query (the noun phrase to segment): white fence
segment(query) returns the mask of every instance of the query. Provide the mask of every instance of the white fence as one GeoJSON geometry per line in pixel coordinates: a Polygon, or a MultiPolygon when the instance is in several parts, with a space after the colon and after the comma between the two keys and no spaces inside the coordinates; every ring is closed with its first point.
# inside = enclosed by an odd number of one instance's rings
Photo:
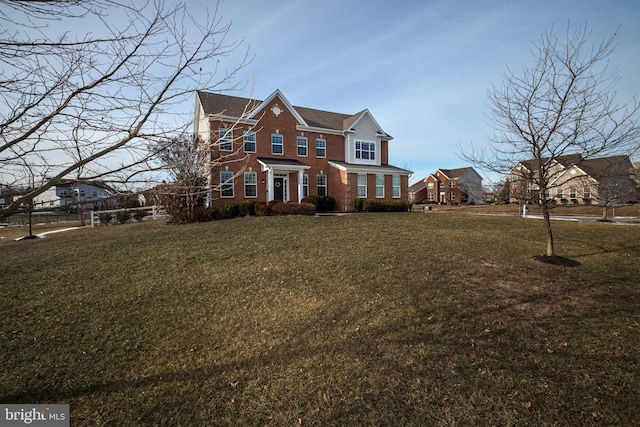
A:
{"type": "Polygon", "coordinates": [[[114,218],[117,212],[131,212],[143,210],[149,211],[146,216],[153,220],[166,216],[166,214],[162,208],[155,205],[152,206],[135,208],[127,208],[111,210],[91,211],[91,227],[96,227],[94,226],[100,224],[99,216],[102,214],[113,214],[114,218]]]}

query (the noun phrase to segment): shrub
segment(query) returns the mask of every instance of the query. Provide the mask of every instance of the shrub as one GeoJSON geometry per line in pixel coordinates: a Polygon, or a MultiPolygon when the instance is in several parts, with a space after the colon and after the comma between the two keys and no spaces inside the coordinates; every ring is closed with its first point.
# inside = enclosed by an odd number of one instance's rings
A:
{"type": "Polygon", "coordinates": [[[105,225],[109,223],[113,218],[113,217],[112,213],[101,213],[97,215],[100,222],[101,223],[105,225]]]}
{"type": "Polygon", "coordinates": [[[315,215],[316,207],[311,203],[290,203],[279,203],[275,204],[272,208],[272,213],[276,215],[315,215]]]}
{"type": "Polygon", "coordinates": [[[148,214],[147,210],[139,209],[134,211],[133,210],[132,217],[137,221],[142,221],[144,217],[146,217],[148,214]]]}
{"type": "Polygon", "coordinates": [[[240,214],[241,216],[248,215],[252,215],[250,216],[256,215],[255,208],[256,203],[257,205],[257,201],[253,200],[246,200],[240,203],[240,214]]]}
{"type": "Polygon", "coordinates": [[[115,213],[116,220],[122,224],[126,223],[131,217],[131,212],[128,210],[121,210],[115,213]]]}
{"type": "Polygon", "coordinates": [[[215,219],[219,220],[228,219],[234,218],[240,216],[240,204],[237,202],[231,202],[221,205],[217,206],[217,211],[215,215],[215,219]]]}
{"type": "Polygon", "coordinates": [[[330,196],[323,196],[311,195],[303,198],[301,203],[310,203],[314,205],[318,211],[322,212],[333,211],[335,207],[335,199],[330,196]]]}
{"type": "Polygon", "coordinates": [[[373,212],[405,212],[411,210],[411,203],[409,202],[390,200],[356,199],[356,211],[373,212]],[[360,209],[357,209],[359,205],[360,209]]]}

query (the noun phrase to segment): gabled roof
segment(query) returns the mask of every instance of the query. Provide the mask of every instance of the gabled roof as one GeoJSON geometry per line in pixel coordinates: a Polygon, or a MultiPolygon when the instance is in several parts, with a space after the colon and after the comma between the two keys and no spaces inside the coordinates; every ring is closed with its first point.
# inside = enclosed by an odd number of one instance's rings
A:
{"type": "MultiPolygon", "coordinates": [[[[554,160],[566,168],[571,166],[582,161],[582,156],[579,154],[568,154],[570,155],[559,156],[554,158],[554,160]]],[[[532,159],[528,160],[522,161],[518,163],[523,166],[530,171],[534,172],[538,170],[538,164],[539,164],[537,159],[532,159]]],[[[545,163],[551,159],[549,158],[542,158],[541,161],[545,163]]]]}
{"type": "Polygon", "coordinates": [[[610,178],[618,174],[628,177],[632,174],[631,165],[628,156],[620,155],[619,156],[615,156],[582,160],[577,166],[590,176],[598,180],[605,178],[610,178]],[[628,167],[623,170],[617,170],[614,168],[626,161],[628,161],[628,167]]]}
{"type": "Polygon", "coordinates": [[[437,169],[448,178],[451,179],[457,179],[470,169],[472,168],[470,167],[464,167],[466,168],[448,169],[437,169]]]}
{"type": "Polygon", "coordinates": [[[304,107],[292,106],[280,90],[275,90],[265,101],[227,95],[198,91],[197,94],[206,116],[219,114],[224,116],[238,118],[256,119],[261,110],[276,97],[280,98],[285,105],[297,119],[301,125],[313,128],[332,130],[341,132],[348,131],[363,117],[368,115],[374,123],[381,137],[391,139],[389,135],[385,133],[367,109],[361,111],[354,115],[332,112],[304,107]]]}

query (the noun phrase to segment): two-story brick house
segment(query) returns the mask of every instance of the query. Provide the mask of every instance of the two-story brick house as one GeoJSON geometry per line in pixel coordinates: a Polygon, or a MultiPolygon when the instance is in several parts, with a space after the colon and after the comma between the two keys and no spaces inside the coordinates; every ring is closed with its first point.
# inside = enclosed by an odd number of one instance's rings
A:
{"type": "Polygon", "coordinates": [[[435,172],[412,186],[414,192],[413,197],[417,203],[444,204],[480,204],[484,203],[482,196],[482,177],[471,167],[465,167],[454,169],[439,169],[435,172]]]}
{"type": "Polygon", "coordinates": [[[406,201],[410,171],[388,164],[388,143],[393,138],[383,130],[370,112],[366,109],[354,115],[343,114],[293,106],[280,91],[276,91],[263,101],[220,94],[197,92],[194,133],[198,138],[198,158],[200,169],[207,178],[210,203],[251,200],[266,202],[277,200],[299,202],[307,195],[332,196],[336,201],[336,211],[354,211],[356,198],[373,198],[406,201]]]}

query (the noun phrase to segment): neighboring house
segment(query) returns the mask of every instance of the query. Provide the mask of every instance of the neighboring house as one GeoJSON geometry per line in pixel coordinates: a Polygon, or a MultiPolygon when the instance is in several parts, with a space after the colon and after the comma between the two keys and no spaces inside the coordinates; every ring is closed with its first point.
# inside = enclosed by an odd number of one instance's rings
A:
{"type": "MultiPolygon", "coordinates": [[[[551,200],[556,203],[569,204],[602,204],[636,202],[636,183],[633,176],[633,168],[628,156],[615,156],[590,159],[586,160],[579,154],[560,156],[546,164],[548,186],[545,196],[547,200],[551,200]]],[[[516,202],[531,201],[535,202],[540,200],[539,187],[537,182],[538,172],[538,163],[535,159],[517,163],[511,170],[509,178],[510,184],[510,202],[516,202]]]]}
{"type": "Polygon", "coordinates": [[[370,112],[366,109],[354,115],[343,114],[293,106],[280,91],[276,91],[263,101],[203,92],[197,92],[194,132],[198,141],[198,159],[201,172],[207,179],[209,190],[209,203],[251,200],[266,202],[277,200],[299,202],[307,195],[330,196],[336,200],[335,209],[339,211],[355,211],[355,199],[380,199],[408,201],[408,177],[413,172],[388,164],[389,142],[392,138],[381,127],[370,112]]]}
{"type": "Polygon", "coordinates": [[[60,205],[60,198],[57,194],[55,187],[51,187],[33,198],[33,209],[57,209],[60,205]]]}
{"type": "Polygon", "coordinates": [[[428,177],[412,186],[414,196],[417,203],[442,204],[484,204],[482,181],[482,177],[471,167],[454,169],[439,169],[428,177]]]}
{"type": "Polygon", "coordinates": [[[96,210],[106,206],[111,206],[116,202],[111,199],[116,193],[115,190],[104,183],[100,181],[66,180],[57,181],[55,188],[56,194],[60,199],[60,206],[72,209],[79,209],[77,208],[96,210]]]}

